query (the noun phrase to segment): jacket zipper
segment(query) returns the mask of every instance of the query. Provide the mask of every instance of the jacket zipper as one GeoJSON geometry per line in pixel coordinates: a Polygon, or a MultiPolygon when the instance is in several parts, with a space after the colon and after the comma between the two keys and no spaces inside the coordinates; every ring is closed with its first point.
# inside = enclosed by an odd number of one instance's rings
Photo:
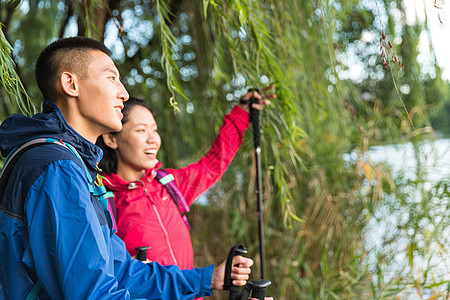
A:
{"type": "Polygon", "coordinates": [[[178,263],[173,251],[172,246],[170,242],[168,233],[163,223],[158,210],[148,194],[147,190],[145,186],[144,182],[140,181],[143,185],[143,189],[146,196],[150,201],[153,209],[158,219],[159,224],[163,231],[165,236],[166,242],[168,246],[171,256],[175,264],[178,265],[178,263]]]}

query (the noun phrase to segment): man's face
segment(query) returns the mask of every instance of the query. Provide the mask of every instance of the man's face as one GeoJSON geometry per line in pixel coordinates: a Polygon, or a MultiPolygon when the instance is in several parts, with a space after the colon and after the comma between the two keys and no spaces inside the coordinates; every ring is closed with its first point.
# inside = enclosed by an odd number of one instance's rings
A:
{"type": "Polygon", "coordinates": [[[120,81],[119,72],[110,57],[101,51],[90,50],[90,62],[88,68],[88,77],[84,79],[79,78],[79,95],[77,100],[84,128],[88,135],[87,139],[92,136],[95,140],[99,135],[103,133],[120,131],[122,127],[121,120],[123,116],[121,112],[124,101],[128,100],[128,93],[120,81]]]}

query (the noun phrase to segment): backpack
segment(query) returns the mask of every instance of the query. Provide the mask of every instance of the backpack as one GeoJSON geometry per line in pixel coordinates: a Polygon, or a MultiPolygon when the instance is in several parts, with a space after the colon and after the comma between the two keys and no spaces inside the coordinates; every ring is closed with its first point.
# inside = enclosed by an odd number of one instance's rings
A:
{"type": "MultiPolygon", "coordinates": [[[[106,191],[104,185],[96,186],[84,162],[79,154],[74,147],[64,141],[51,138],[37,138],[24,144],[19,147],[15,147],[8,155],[6,159],[3,167],[0,172],[0,199],[3,199],[4,191],[14,165],[23,153],[37,146],[47,144],[56,144],[68,149],[78,157],[84,167],[89,184],[89,190],[91,194],[99,199],[101,205],[111,231],[111,236],[114,235],[113,225],[111,215],[107,208],[107,201],[105,197],[106,191]]],[[[42,288],[39,280],[37,280],[25,299],[28,300],[36,299],[39,293],[42,288]]]]}
{"type": "MultiPolygon", "coordinates": [[[[177,207],[182,219],[186,226],[189,231],[190,227],[185,214],[191,210],[190,209],[184,197],[181,192],[176,185],[174,181],[174,176],[163,169],[158,169],[155,178],[162,184],[169,194],[177,207]]],[[[105,196],[108,200],[108,209],[110,210],[113,220],[113,225],[116,226],[115,221],[117,218],[116,204],[115,206],[114,196],[113,192],[108,191],[105,196]]],[[[117,229],[116,227],[113,229],[117,229]]]]}

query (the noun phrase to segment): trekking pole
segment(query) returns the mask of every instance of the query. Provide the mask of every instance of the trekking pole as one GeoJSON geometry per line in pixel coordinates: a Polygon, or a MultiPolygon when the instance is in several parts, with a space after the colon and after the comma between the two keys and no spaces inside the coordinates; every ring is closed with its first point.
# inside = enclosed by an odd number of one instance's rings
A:
{"type": "Polygon", "coordinates": [[[136,258],[141,261],[147,261],[147,251],[152,247],[146,246],[142,246],[140,247],[135,247],[136,253],[136,258]]]}
{"type": "MultiPolygon", "coordinates": [[[[261,279],[265,279],[265,271],[264,248],[263,216],[262,191],[261,161],[260,133],[259,124],[259,110],[252,108],[252,103],[258,103],[258,99],[254,98],[254,97],[246,101],[241,99],[241,103],[248,103],[250,108],[250,121],[253,125],[254,151],[255,162],[256,168],[256,184],[255,191],[257,198],[257,213],[258,223],[259,245],[260,259],[261,279]]],[[[249,89],[249,92],[258,92],[259,94],[259,89],[249,89]]]]}
{"type": "Polygon", "coordinates": [[[231,248],[229,254],[227,258],[225,270],[224,281],[224,290],[229,290],[229,300],[247,300],[251,297],[260,300],[264,300],[266,293],[266,289],[271,283],[271,281],[264,279],[257,279],[248,281],[246,285],[242,288],[232,285],[231,273],[233,258],[236,255],[240,255],[242,256],[248,252],[243,245],[239,244],[231,248]]]}

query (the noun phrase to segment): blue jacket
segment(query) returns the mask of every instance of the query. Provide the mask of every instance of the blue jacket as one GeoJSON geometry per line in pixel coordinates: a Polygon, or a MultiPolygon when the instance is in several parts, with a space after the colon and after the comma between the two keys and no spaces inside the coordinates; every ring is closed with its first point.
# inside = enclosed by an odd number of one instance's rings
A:
{"type": "MultiPolygon", "coordinates": [[[[38,279],[42,287],[39,299],[191,299],[212,294],[210,288],[213,265],[202,269],[182,270],[175,266],[163,267],[157,263],[145,264],[130,257],[123,243],[116,235],[110,236],[110,230],[98,199],[90,195],[85,170],[80,160],[69,150],[54,143],[33,148],[24,153],[15,165],[5,190],[4,197],[0,201],[0,299],[24,299],[38,279]]],[[[13,148],[33,139],[44,137],[60,139],[72,145],[79,153],[93,178],[96,178],[96,166],[102,155],[100,148],[86,140],[69,126],[57,106],[49,101],[44,101],[44,112],[31,118],[20,115],[12,115],[0,125],[0,152],[5,158],[13,148]]]]}

